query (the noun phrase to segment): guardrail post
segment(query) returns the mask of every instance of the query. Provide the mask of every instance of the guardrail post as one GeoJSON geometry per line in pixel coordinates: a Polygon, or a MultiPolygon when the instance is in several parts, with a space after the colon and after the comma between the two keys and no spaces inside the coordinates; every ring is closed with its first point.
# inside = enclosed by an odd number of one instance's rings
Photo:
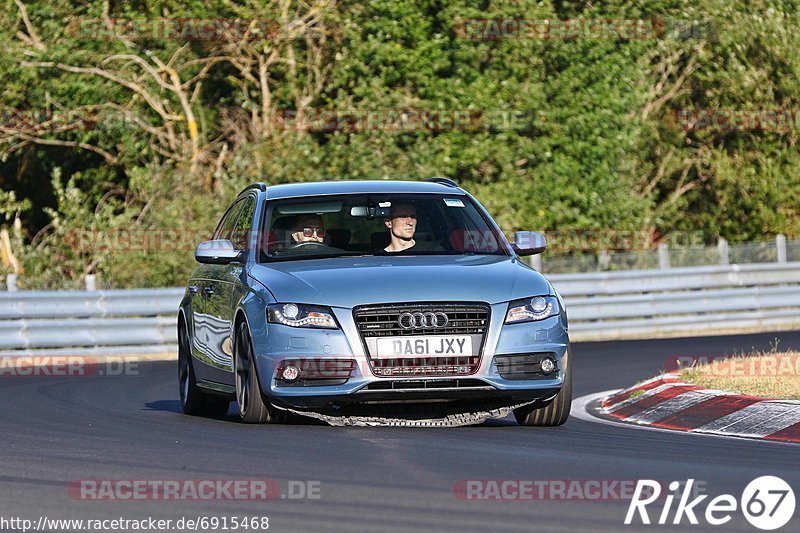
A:
{"type": "Polygon", "coordinates": [[[530,257],[530,264],[535,270],[540,271],[542,270],[542,258],[541,254],[537,254],[530,257]]]}
{"type": "Polygon", "coordinates": [[[718,249],[720,261],[720,265],[730,265],[729,248],[728,241],[723,238],[719,238],[718,243],[718,249]]]}
{"type": "Polygon", "coordinates": [[[610,253],[606,250],[600,250],[598,257],[598,270],[604,271],[609,269],[610,262],[611,258],[610,253]]]}
{"type": "Polygon", "coordinates": [[[780,234],[776,236],[777,262],[780,263],[786,263],[787,261],[786,239],[785,235],[780,234]]]}
{"type": "Polygon", "coordinates": [[[15,274],[8,274],[6,278],[6,284],[8,292],[18,292],[18,284],[17,286],[18,276],[15,274]]]}
{"type": "Polygon", "coordinates": [[[91,292],[96,291],[96,276],[92,274],[89,274],[85,276],[85,287],[86,291],[90,291],[91,292]]]}
{"type": "Polygon", "coordinates": [[[658,255],[659,269],[670,269],[668,246],[666,243],[660,243],[657,249],[658,255]]]}

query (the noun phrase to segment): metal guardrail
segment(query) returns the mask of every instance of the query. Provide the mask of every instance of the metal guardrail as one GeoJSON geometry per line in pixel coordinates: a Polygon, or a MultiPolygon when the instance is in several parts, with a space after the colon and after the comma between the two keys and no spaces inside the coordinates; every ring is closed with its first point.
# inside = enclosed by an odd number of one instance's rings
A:
{"type": "Polygon", "coordinates": [[[800,262],[737,265],[690,267],[666,270],[649,270],[553,275],[548,277],[563,296],[569,313],[571,340],[601,340],[705,334],[728,332],[800,328],[800,262]]]}
{"type": "Polygon", "coordinates": [[[0,353],[38,351],[72,353],[99,353],[112,346],[117,353],[173,351],[177,343],[176,322],[178,305],[185,290],[180,288],[115,290],[99,291],[25,291],[0,293],[0,353]]]}
{"type": "MultiPolygon", "coordinates": [[[[786,328],[800,328],[800,261],[795,263],[735,265],[673,269],[550,275],[550,279],[564,297],[570,317],[570,332],[572,340],[597,340],[701,334],[786,328]]],[[[127,353],[174,350],[177,341],[175,323],[178,304],[185,290],[178,288],[157,289],[90,291],[24,291],[0,293],[0,353],[127,353]]]]}
{"type": "Polygon", "coordinates": [[[740,265],[687,267],[664,270],[640,270],[571,274],[552,274],[547,276],[562,294],[572,296],[617,295],[621,294],[695,290],[703,290],[727,287],[767,286],[800,284],[800,262],[779,264],[773,263],[744,264],[740,265]]]}

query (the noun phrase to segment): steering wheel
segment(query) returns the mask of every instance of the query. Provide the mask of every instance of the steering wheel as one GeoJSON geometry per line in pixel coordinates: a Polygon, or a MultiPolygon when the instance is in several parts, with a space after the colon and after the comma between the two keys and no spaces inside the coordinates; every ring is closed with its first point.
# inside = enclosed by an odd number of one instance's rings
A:
{"type": "Polygon", "coordinates": [[[324,243],[315,241],[303,241],[305,242],[300,242],[295,244],[289,247],[291,248],[288,249],[296,249],[305,247],[310,246],[320,247],[321,246],[326,246],[324,243]]]}

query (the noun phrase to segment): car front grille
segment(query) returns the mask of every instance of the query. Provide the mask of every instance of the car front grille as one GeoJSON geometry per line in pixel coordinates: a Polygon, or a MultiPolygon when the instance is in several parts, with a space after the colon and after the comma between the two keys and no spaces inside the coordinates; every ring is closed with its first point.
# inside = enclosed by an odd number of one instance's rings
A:
{"type": "Polygon", "coordinates": [[[369,358],[373,373],[380,377],[466,375],[475,373],[479,367],[486,333],[488,329],[490,316],[490,307],[483,303],[415,303],[413,304],[396,304],[376,306],[361,306],[354,309],[354,318],[369,358]],[[432,336],[457,335],[471,337],[472,353],[448,357],[425,354],[417,357],[380,358],[376,357],[377,339],[388,337],[432,336]],[[433,324],[423,328],[403,328],[398,320],[405,313],[444,313],[447,317],[446,325],[433,324]]]}
{"type": "Polygon", "coordinates": [[[460,379],[415,380],[390,380],[371,383],[361,391],[411,390],[428,390],[451,389],[484,389],[495,390],[490,386],[480,380],[472,378],[464,378],[460,379]]]}

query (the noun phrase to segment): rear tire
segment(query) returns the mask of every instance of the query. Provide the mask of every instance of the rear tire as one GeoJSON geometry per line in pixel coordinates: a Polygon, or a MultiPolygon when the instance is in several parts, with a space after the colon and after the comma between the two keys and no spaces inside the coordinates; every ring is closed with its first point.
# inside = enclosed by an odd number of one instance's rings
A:
{"type": "Polygon", "coordinates": [[[178,366],[179,391],[182,410],[185,414],[197,416],[223,417],[229,409],[230,401],[223,397],[206,393],[197,386],[197,382],[193,367],[193,360],[191,353],[188,332],[185,324],[182,319],[179,321],[178,366]]]}
{"type": "Polygon", "coordinates": [[[288,418],[285,413],[274,408],[265,401],[262,395],[257,373],[252,342],[247,324],[243,320],[238,323],[234,355],[234,370],[237,402],[240,416],[243,422],[248,423],[260,424],[282,422],[288,418]]]}
{"type": "Polygon", "coordinates": [[[523,426],[543,426],[548,427],[559,426],[565,423],[569,417],[572,399],[572,366],[570,349],[569,348],[562,359],[565,370],[565,377],[564,382],[556,397],[546,405],[542,407],[527,406],[514,410],[514,415],[518,423],[523,426]]]}

